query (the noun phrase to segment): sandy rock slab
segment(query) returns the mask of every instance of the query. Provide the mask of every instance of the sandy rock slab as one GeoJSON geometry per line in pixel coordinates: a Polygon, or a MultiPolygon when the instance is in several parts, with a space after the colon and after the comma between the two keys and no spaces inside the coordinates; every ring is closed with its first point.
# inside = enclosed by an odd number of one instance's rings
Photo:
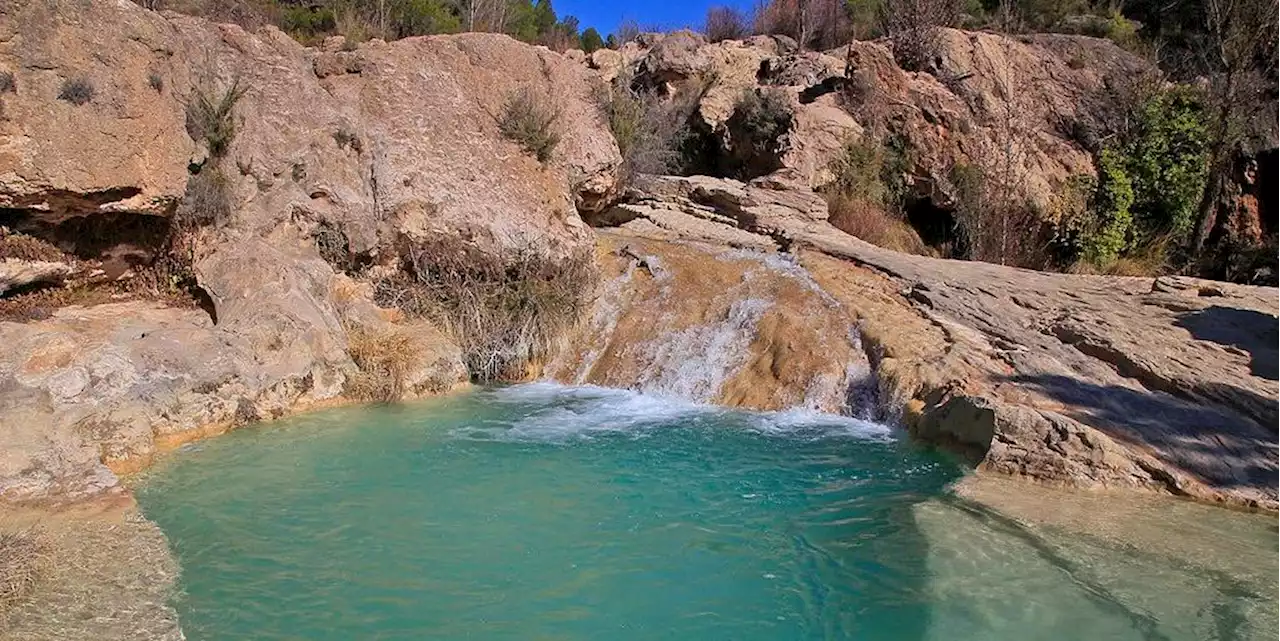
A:
{"type": "Polygon", "coordinates": [[[178,641],[185,638],[170,600],[174,597],[179,568],[160,529],[141,514],[130,498],[113,498],[48,510],[0,507],[0,533],[32,537],[38,546],[30,586],[22,597],[0,608],[0,638],[13,641],[51,641],[59,639],[91,639],[105,641],[178,641]]]}

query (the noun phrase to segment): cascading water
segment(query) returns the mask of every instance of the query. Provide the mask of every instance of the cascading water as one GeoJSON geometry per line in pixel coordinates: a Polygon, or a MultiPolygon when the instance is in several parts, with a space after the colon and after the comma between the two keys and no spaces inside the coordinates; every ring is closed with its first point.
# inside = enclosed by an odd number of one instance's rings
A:
{"type": "Polygon", "coordinates": [[[766,409],[800,408],[869,417],[875,404],[875,387],[857,330],[839,307],[792,258],[783,255],[685,245],[652,245],[634,241],[617,252],[623,256],[613,277],[607,280],[584,328],[572,343],[579,347],[549,367],[552,378],[565,382],[628,388],[663,397],[766,409]]]}

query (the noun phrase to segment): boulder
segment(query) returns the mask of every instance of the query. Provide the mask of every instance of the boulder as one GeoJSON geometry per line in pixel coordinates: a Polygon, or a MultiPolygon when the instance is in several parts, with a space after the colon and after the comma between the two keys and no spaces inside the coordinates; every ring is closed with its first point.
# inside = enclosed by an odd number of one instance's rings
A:
{"type": "Polygon", "coordinates": [[[6,258],[0,261],[0,295],[12,290],[34,284],[55,284],[59,283],[73,272],[73,268],[69,265],[61,262],[31,261],[6,258]]]}

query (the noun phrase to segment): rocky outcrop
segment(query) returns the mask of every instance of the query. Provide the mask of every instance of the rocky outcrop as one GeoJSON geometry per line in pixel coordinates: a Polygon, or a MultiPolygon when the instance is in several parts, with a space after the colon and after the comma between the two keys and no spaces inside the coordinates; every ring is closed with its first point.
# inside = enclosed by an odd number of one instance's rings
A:
{"type": "MultiPolygon", "coordinates": [[[[936,68],[932,73],[905,72],[895,64],[889,43],[855,41],[846,48],[825,52],[800,52],[785,38],[761,37],[707,44],[692,35],[678,32],[661,38],[634,59],[635,78],[642,84],[674,87],[691,80],[709,82],[698,103],[701,119],[727,149],[731,143],[727,124],[736,101],[744,92],[765,88],[782,91],[790,98],[794,115],[793,127],[780,150],[777,164],[813,188],[832,180],[829,165],[846,143],[870,133],[893,137],[909,151],[908,181],[915,195],[947,208],[955,197],[951,170],[961,164],[996,171],[988,165],[1002,157],[1022,173],[1016,182],[1024,197],[1047,211],[1054,202],[1055,191],[1071,176],[1094,173],[1092,157],[1097,140],[1117,111],[1117,95],[1138,78],[1155,72],[1148,64],[1104,39],[1063,35],[1007,36],[993,33],[942,30],[936,68]]],[[[616,77],[620,59],[609,66],[608,78],[616,77]]]]}
{"type": "Polygon", "coordinates": [[[589,208],[608,194],[619,156],[590,97],[589,72],[553,53],[490,34],[407,39],[391,43],[375,41],[350,52],[308,50],[272,27],[250,35],[240,28],[169,13],[159,14],[117,2],[95,1],[72,13],[44,0],[24,0],[3,6],[0,66],[14,74],[17,91],[6,95],[0,133],[7,140],[0,157],[0,206],[18,209],[42,221],[109,211],[166,215],[185,193],[190,166],[204,161],[208,151],[186,131],[185,106],[198,91],[219,95],[236,79],[249,90],[236,107],[237,133],[227,157],[237,228],[257,235],[295,218],[328,222],[347,233],[354,251],[369,251],[395,233],[467,237],[498,251],[534,243],[560,252],[588,241],[586,231],[575,215],[575,203],[589,208]],[[523,87],[557,104],[562,140],[546,168],[497,133],[496,116],[508,95],[523,87]],[[93,97],[83,105],[55,99],[63,82],[78,78],[93,86],[93,97]]]}
{"type": "Polygon", "coordinates": [[[39,261],[27,261],[12,259],[1,259],[0,264],[0,295],[9,291],[36,284],[59,283],[73,272],[71,266],[61,262],[39,261]]]}
{"type": "MultiPolygon", "coordinates": [[[[404,373],[407,394],[444,392],[467,378],[458,350],[437,328],[372,305],[370,289],[352,285],[341,272],[357,262],[395,271],[423,243],[451,243],[498,262],[531,252],[554,261],[589,250],[593,235],[576,213],[599,210],[612,198],[620,156],[592,97],[593,72],[552,52],[493,34],[467,34],[309,50],[271,26],[254,32],[181,15],[148,11],[130,2],[95,0],[70,8],[48,0],[25,0],[0,4],[0,71],[13,74],[15,89],[0,96],[0,223],[93,260],[126,253],[149,261],[197,176],[216,161],[225,185],[227,217],[197,233],[190,249],[195,279],[209,309],[180,309],[138,300],[57,311],[44,322],[0,324],[8,348],[0,357],[0,497],[11,500],[77,496],[115,487],[114,473],[139,468],[157,451],[191,438],[338,399],[355,371],[347,333],[353,329],[408,336],[422,358],[404,373]],[[498,117],[507,98],[520,90],[556,106],[559,143],[545,164],[499,134],[498,117]],[[217,101],[232,86],[248,88],[234,109],[235,138],[218,160],[189,119],[186,108],[200,93],[217,101]],[[86,88],[87,101],[58,99],[69,81],[86,88]]],[[[55,269],[5,263],[4,288],[55,278],[55,269]]]]}

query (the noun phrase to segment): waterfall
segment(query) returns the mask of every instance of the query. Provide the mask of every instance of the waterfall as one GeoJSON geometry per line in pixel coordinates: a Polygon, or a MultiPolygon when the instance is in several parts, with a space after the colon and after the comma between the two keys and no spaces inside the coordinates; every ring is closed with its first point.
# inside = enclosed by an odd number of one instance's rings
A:
{"type": "Polygon", "coordinates": [[[718,403],[762,409],[797,409],[845,413],[865,419],[874,407],[874,382],[854,322],[791,256],[681,244],[630,241],[613,255],[620,257],[612,277],[604,282],[588,317],[571,342],[573,347],[547,367],[553,378],[562,382],[632,389],[643,393],[701,403],[718,403]]]}
{"type": "Polygon", "coordinates": [[[640,391],[661,396],[669,396],[704,403],[713,402],[717,397],[723,384],[745,361],[747,348],[755,337],[756,324],[771,305],[771,301],[750,298],[733,300],[724,319],[716,323],[691,327],[651,340],[647,346],[649,366],[635,386],[640,391]]]}

